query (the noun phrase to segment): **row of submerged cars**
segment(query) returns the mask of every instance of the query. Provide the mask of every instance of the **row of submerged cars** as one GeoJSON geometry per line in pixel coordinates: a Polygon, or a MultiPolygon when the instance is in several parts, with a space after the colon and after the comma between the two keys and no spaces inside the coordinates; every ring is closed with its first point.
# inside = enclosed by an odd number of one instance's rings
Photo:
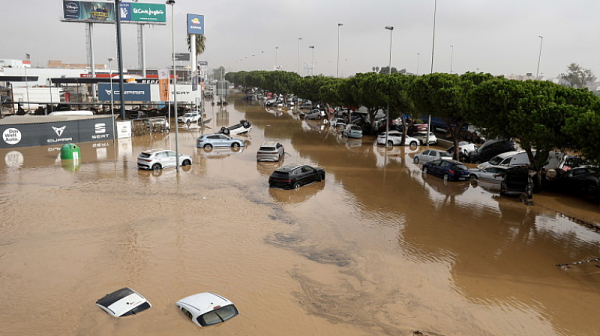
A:
{"type": "MultiPolygon", "coordinates": [[[[465,143],[461,143],[458,148],[461,158],[469,158],[471,162],[478,163],[477,168],[468,168],[462,162],[453,160],[452,148],[446,151],[429,149],[415,155],[413,159],[414,163],[423,163],[422,169],[424,173],[440,176],[446,181],[463,181],[470,180],[474,183],[491,183],[499,186],[500,195],[525,195],[529,198],[533,196],[534,184],[533,177],[538,173],[530,169],[530,163],[528,155],[525,151],[516,151],[513,140],[490,140],[480,147],[465,143]]],[[[548,160],[542,171],[542,182],[544,187],[551,190],[572,194],[596,201],[600,201],[600,176],[598,168],[590,166],[586,161],[579,157],[559,152],[551,152],[548,160]]]]}
{"type": "MultiPolygon", "coordinates": [[[[231,301],[219,295],[211,293],[205,292],[186,297],[179,300],[175,303],[178,309],[195,324],[200,327],[210,326],[224,322],[238,315],[239,311],[231,301]]],[[[96,305],[113,317],[124,317],[138,314],[151,308],[152,306],[146,298],[131,288],[125,287],[108,294],[96,301],[96,305]]]]}

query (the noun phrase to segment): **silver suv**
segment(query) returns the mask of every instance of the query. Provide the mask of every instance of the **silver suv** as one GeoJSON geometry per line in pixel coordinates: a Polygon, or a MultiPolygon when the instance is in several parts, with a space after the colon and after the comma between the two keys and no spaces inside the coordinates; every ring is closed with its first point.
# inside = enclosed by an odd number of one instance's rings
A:
{"type": "Polygon", "coordinates": [[[271,161],[275,162],[280,161],[284,154],[284,148],[282,144],[278,142],[272,141],[263,142],[257,152],[257,161],[271,161]]]}
{"type": "MultiPolygon", "coordinates": [[[[170,150],[158,149],[150,149],[152,150],[143,151],[138,157],[137,161],[137,165],[139,169],[155,170],[159,170],[164,168],[175,167],[176,165],[176,152],[170,150]]],[[[187,166],[192,164],[192,160],[191,156],[180,154],[179,157],[179,162],[180,166],[187,166]]]]}

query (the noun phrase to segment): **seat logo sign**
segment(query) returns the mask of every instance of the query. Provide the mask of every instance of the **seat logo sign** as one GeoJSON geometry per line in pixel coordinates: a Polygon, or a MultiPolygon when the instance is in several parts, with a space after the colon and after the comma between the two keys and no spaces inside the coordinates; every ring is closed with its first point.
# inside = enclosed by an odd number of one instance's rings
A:
{"type": "Polygon", "coordinates": [[[106,124],[104,123],[99,123],[95,124],[95,133],[98,134],[105,133],[106,131],[106,124]]]}
{"type": "Polygon", "coordinates": [[[54,130],[58,137],[62,136],[63,133],[66,127],[67,126],[60,127],[56,127],[52,126],[53,130],[54,130]]]}

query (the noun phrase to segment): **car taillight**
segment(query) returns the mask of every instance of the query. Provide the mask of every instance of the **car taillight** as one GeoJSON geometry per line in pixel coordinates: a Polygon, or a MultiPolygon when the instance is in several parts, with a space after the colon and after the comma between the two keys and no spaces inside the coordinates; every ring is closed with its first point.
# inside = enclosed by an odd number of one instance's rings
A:
{"type": "Polygon", "coordinates": [[[450,169],[448,170],[450,174],[454,174],[456,173],[452,170],[450,169]]]}
{"type": "Polygon", "coordinates": [[[141,159],[146,162],[150,162],[153,160],[149,159],[141,159]]]}

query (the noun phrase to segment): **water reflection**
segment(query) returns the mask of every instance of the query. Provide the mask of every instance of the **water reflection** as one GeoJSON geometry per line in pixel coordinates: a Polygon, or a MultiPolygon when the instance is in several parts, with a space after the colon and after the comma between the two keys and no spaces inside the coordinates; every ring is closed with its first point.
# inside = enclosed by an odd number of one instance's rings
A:
{"type": "Polygon", "coordinates": [[[275,188],[269,188],[269,194],[276,202],[290,204],[297,204],[302,203],[313,197],[325,188],[325,182],[319,182],[306,185],[296,190],[287,190],[275,188]]]}

